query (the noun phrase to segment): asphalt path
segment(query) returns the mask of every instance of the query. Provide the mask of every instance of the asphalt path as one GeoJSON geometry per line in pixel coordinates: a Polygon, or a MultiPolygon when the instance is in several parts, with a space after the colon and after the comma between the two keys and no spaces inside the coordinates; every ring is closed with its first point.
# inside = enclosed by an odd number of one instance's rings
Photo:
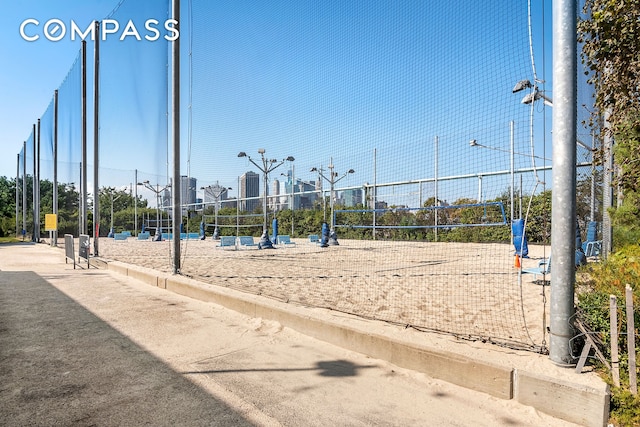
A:
{"type": "Polygon", "coordinates": [[[41,244],[0,245],[0,426],[241,426],[245,425],[286,426],[535,426],[573,426],[513,401],[505,401],[438,380],[307,337],[271,321],[244,316],[216,305],[180,296],[104,270],[75,268],[66,262],[62,250],[41,244]]]}

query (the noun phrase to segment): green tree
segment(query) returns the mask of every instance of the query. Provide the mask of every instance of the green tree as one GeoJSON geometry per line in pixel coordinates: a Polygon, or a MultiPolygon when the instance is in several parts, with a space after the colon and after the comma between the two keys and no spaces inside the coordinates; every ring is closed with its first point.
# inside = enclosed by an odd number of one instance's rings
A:
{"type": "MultiPolygon", "coordinates": [[[[615,139],[614,158],[618,171],[615,184],[621,189],[624,197],[622,206],[610,212],[614,225],[618,225],[631,231],[616,234],[637,237],[640,226],[640,169],[640,44],[636,42],[640,36],[640,0],[586,0],[584,9],[586,18],[580,21],[578,26],[579,40],[583,44],[582,55],[583,61],[593,72],[590,82],[595,86],[597,112],[602,115],[607,111],[612,135],[615,139]]],[[[596,116],[593,121],[600,120],[596,116]]]]}
{"type": "Polygon", "coordinates": [[[0,177],[0,236],[4,237],[15,234],[15,179],[10,180],[5,177],[0,177]]]}

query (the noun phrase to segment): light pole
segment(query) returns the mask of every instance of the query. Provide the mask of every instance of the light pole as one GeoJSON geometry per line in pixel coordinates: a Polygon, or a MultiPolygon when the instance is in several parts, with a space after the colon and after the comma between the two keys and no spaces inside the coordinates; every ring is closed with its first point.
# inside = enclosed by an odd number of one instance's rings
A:
{"type": "Polygon", "coordinates": [[[290,207],[291,215],[291,238],[295,237],[294,236],[294,222],[295,200],[295,166],[292,158],[291,163],[290,161],[291,167],[291,187],[292,191],[291,198],[291,203],[290,207]]]}
{"type": "Polygon", "coordinates": [[[238,157],[245,157],[261,171],[263,172],[263,208],[264,216],[263,233],[258,244],[259,249],[274,249],[274,247],[268,236],[268,215],[267,211],[268,173],[280,166],[286,161],[294,162],[295,158],[291,156],[279,161],[275,159],[267,159],[264,154],[266,149],[260,148],[258,152],[261,156],[262,166],[257,163],[249,156],[244,152],[239,152],[238,157]]]}
{"type": "Polygon", "coordinates": [[[108,189],[109,193],[111,202],[110,219],[110,230],[107,237],[112,238],[114,237],[114,201],[121,197],[123,193],[121,193],[114,197],[114,193],[115,189],[114,188],[110,188],[108,189]]]}
{"type": "Polygon", "coordinates": [[[341,176],[337,178],[339,174],[336,172],[334,172],[334,167],[332,158],[328,166],[330,173],[328,178],[322,173],[322,169],[315,168],[315,167],[310,170],[312,172],[317,172],[320,177],[324,179],[330,183],[330,205],[331,217],[330,226],[329,245],[338,245],[337,236],[335,229],[334,206],[334,185],[338,182],[344,178],[349,174],[355,173],[354,169],[350,169],[341,176]]]}
{"type": "Polygon", "coordinates": [[[216,181],[216,184],[200,188],[204,190],[205,197],[205,201],[208,193],[214,198],[214,227],[213,240],[219,240],[218,215],[219,201],[221,196],[227,192],[227,191],[233,189],[230,187],[226,187],[219,185],[218,181],[216,181]]]}
{"type": "Polygon", "coordinates": [[[140,186],[143,186],[156,194],[156,228],[155,233],[156,235],[154,241],[162,241],[162,228],[160,222],[160,194],[167,189],[171,188],[171,184],[166,184],[168,185],[161,187],[158,183],[154,186],[150,184],[149,180],[142,181],[136,184],[140,186]],[[157,231],[160,230],[160,232],[157,231]]]}

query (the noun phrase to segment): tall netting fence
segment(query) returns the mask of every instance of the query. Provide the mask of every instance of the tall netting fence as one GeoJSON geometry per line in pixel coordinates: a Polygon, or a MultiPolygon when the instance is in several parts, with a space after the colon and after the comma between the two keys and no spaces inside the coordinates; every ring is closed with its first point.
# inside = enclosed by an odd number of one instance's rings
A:
{"type": "MultiPolygon", "coordinates": [[[[319,306],[426,329],[531,348],[542,344],[542,324],[540,287],[519,280],[511,237],[511,219],[525,214],[528,197],[545,191],[534,171],[542,174],[550,156],[542,129],[531,138],[531,107],[520,103],[523,94],[511,92],[518,81],[531,78],[527,2],[472,3],[407,1],[392,4],[383,1],[314,3],[284,0],[262,4],[254,2],[217,2],[215,6],[197,0],[192,2],[192,134],[190,164],[191,175],[205,182],[239,188],[238,197],[248,197],[253,172],[260,183],[252,195],[263,195],[264,178],[272,201],[277,190],[283,208],[268,212],[269,233],[273,235],[273,219],[279,219],[279,234],[290,234],[290,217],[296,246],[271,251],[226,251],[208,247],[217,261],[201,266],[200,251],[189,250],[181,271],[203,280],[300,304],[319,306]],[[339,245],[323,248],[308,241],[308,235],[321,234],[322,220],[337,234],[339,245]],[[306,207],[296,202],[293,187],[306,197],[306,207]],[[289,155],[296,159],[270,171],[289,155]],[[293,214],[285,201],[293,199],[293,214]]],[[[535,263],[545,254],[541,246],[522,262],[535,263]]],[[[262,229],[250,232],[257,239],[262,229]]],[[[227,229],[233,235],[244,231],[227,229]]]]}
{"type": "MultiPolygon", "coordinates": [[[[100,45],[99,146],[100,215],[102,240],[100,255],[169,272],[175,262],[171,240],[181,235],[180,273],[212,285],[228,287],[300,305],[328,308],[368,318],[543,352],[547,319],[545,276],[522,273],[549,256],[551,169],[551,91],[546,91],[544,54],[543,10],[525,1],[475,2],[387,1],[320,2],[284,0],[269,1],[184,1],[180,33],[183,52],[181,182],[171,182],[168,106],[168,42],[109,39],[100,45]],[[181,191],[182,230],[171,230],[172,191],[181,191]],[[124,242],[115,241],[125,233],[134,234],[124,242]],[[265,237],[276,250],[265,250],[265,237]]],[[[77,95],[59,109],[65,124],[62,182],[77,183],[79,164],[77,95]]],[[[589,123],[577,131],[583,144],[578,147],[579,203],[591,205],[597,197],[598,169],[594,167],[589,123]]],[[[139,22],[152,16],[162,23],[168,16],[167,1],[139,2],[125,0],[109,16],[120,22],[139,22]]],[[[58,95],[75,92],[80,77],[76,61],[58,95]]],[[[585,79],[578,84],[586,112],[590,99],[585,79]]],[[[579,221],[598,221],[599,208],[587,214],[579,209],[579,221]]]]}

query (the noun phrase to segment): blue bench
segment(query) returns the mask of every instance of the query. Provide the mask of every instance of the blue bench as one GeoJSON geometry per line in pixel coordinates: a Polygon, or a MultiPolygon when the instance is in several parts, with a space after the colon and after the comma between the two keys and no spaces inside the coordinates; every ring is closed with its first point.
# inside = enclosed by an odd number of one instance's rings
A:
{"type": "Polygon", "coordinates": [[[141,232],[140,234],[139,232],[137,239],[140,240],[148,240],[150,237],[150,232],[141,232]]]}
{"type": "Polygon", "coordinates": [[[114,240],[118,241],[119,240],[123,241],[127,240],[127,236],[128,237],[125,233],[115,233],[114,236],[114,240]]]}
{"type": "Polygon", "coordinates": [[[258,244],[254,242],[254,238],[251,236],[239,236],[239,242],[240,246],[251,247],[258,247],[258,244]]]}
{"type": "Polygon", "coordinates": [[[319,237],[317,234],[312,234],[308,236],[310,244],[311,243],[318,243],[320,242],[319,237]]]}
{"type": "Polygon", "coordinates": [[[295,245],[295,242],[292,242],[289,235],[278,235],[277,238],[276,244],[279,244],[287,246],[288,245],[295,245]]]}
{"type": "Polygon", "coordinates": [[[551,261],[550,255],[549,258],[543,259],[539,261],[538,267],[532,268],[524,268],[521,270],[523,274],[533,274],[534,278],[534,282],[538,282],[537,276],[539,275],[544,277],[550,275],[551,261]]]}
{"type": "Polygon", "coordinates": [[[235,248],[236,242],[236,237],[234,236],[222,236],[221,235],[219,244],[215,247],[227,248],[231,247],[235,248]]]}

